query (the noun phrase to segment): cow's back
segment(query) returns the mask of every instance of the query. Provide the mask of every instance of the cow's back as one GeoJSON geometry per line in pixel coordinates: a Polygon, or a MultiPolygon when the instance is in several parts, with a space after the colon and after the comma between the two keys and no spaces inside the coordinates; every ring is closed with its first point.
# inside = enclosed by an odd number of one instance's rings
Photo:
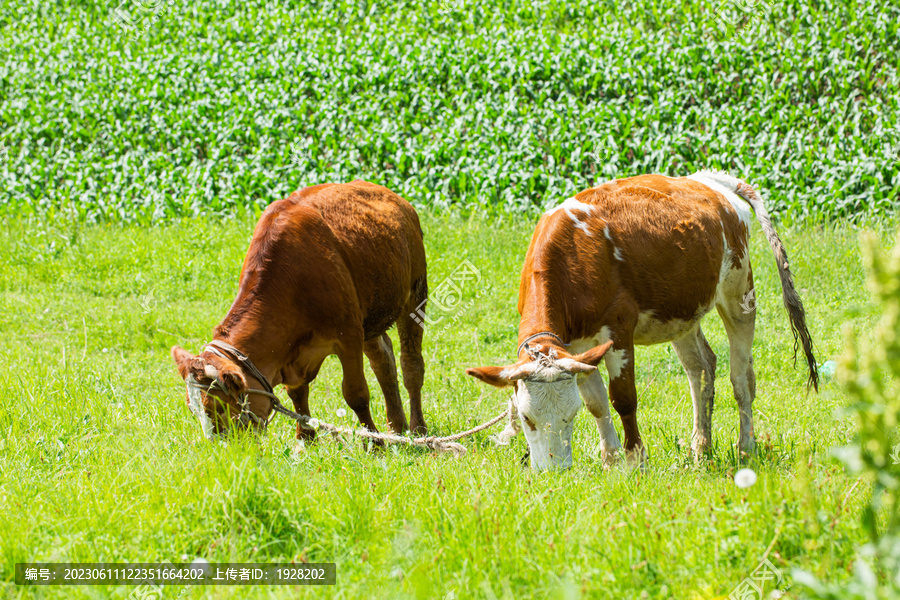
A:
{"type": "Polygon", "coordinates": [[[296,192],[288,199],[318,211],[336,239],[336,247],[352,277],[363,318],[363,327],[366,339],[381,335],[399,317],[415,283],[420,279],[424,280],[426,271],[425,254],[421,229],[417,214],[411,204],[387,188],[364,181],[355,181],[347,184],[324,184],[296,192]]]}
{"type": "Polygon", "coordinates": [[[575,330],[589,334],[603,319],[607,307],[623,304],[633,305],[642,313],[652,313],[662,320],[690,321],[696,318],[700,307],[705,310],[712,306],[726,253],[736,265],[744,257],[747,235],[746,227],[724,197],[697,181],[654,175],[647,175],[612,181],[582,192],[561,206],[565,209],[549,211],[538,224],[526,260],[520,292],[520,312],[525,309],[524,294],[534,294],[532,273],[546,273],[540,277],[553,279],[552,287],[565,304],[564,312],[575,330]]]}

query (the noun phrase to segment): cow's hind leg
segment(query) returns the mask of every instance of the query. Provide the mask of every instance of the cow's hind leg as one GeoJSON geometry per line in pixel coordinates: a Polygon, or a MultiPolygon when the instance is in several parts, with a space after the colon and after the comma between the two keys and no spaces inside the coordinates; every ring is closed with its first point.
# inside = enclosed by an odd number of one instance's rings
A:
{"type": "Polygon", "coordinates": [[[422,345],[424,330],[414,317],[417,311],[424,309],[425,284],[424,279],[422,284],[417,285],[404,312],[397,321],[401,350],[401,364],[404,384],[410,399],[410,425],[413,432],[422,435],[427,434],[427,427],[422,410],[421,392],[424,381],[425,366],[422,354],[422,345]]]}
{"type": "Polygon", "coordinates": [[[579,384],[579,392],[588,411],[594,416],[600,436],[601,456],[605,468],[609,468],[616,462],[622,447],[612,420],[607,391],[599,371],[594,371],[579,384]]]}
{"type": "MultiPolygon", "coordinates": [[[[295,387],[288,388],[288,394],[292,401],[295,411],[300,414],[309,417],[310,414],[308,402],[309,394],[309,384],[303,384],[295,387]]],[[[297,427],[296,439],[312,440],[317,436],[315,430],[305,429],[298,422],[297,427]]]]}
{"type": "Polygon", "coordinates": [[[378,432],[371,414],[369,403],[370,398],[368,386],[364,372],[363,353],[361,345],[349,348],[345,347],[338,349],[338,357],[341,363],[343,372],[342,391],[345,400],[348,405],[356,414],[361,424],[370,430],[378,432]]]}
{"type": "Polygon", "coordinates": [[[755,396],[755,377],[752,361],[752,345],[754,337],[756,309],[755,302],[752,297],[753,285],[752,273],[748,265],[746,271],[734,271],[726,282],[726,286],[717,301],[717,309],[722,319],[729,339],[731,368],[730,377],[740,414],[740,430],[738,446],[741,453],[751,453],[755,448],[752,414],[752,406],[755,396]]]}
{"type": "Polygon", "coordinates": [[[693,416],[694,422],[691,447],[696,458],[708,451],[711,443],[711,430],[715,391],[714,387],[716,364],[716,358],[699,325],[680,338],[671,342],[688,376],[693,404],[693,416]]]}
{"type": "Polygon", "coordinates": [[[367,341],[364,346],[364,351],[375,374],[384,396],[388,424],[394,432],[401,433],[407,429],[407,422],[400,395],[397,377],[396,363],[390,336],[386,333],[378,337],[367,341]]]}

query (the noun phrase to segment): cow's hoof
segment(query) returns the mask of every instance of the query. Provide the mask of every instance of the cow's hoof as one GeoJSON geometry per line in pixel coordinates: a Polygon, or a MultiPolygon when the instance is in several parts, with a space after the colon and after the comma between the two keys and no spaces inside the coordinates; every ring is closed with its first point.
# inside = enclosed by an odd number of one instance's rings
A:
{"type": "Polygon", "coordinates": [[[306,429],[298,425],[297,430],[296,439],[302,441],[306,443],[310,443],[314,442],[317,438],[317,434],[315,430],[306,429]]]}
{"type": "Polygon", "coordinates": [[[629,470],[637,470],[646,471],[648,458],[645,448],[641,446],[625,452],[625,467],[629,470]]]}
{"type": "Polygon", "coordinates": [[[601,450],[601,456],[602,464],[604,470],[609,470],[616,466],[622,459],[622,451],[620,447],[608,450],[601,450]]]}
{"type": "Polygon", "coordinates": [[[388,419],[388,426],[393,434],[402,435],[409,429],[405,416],[403,419],[388,419]]]}

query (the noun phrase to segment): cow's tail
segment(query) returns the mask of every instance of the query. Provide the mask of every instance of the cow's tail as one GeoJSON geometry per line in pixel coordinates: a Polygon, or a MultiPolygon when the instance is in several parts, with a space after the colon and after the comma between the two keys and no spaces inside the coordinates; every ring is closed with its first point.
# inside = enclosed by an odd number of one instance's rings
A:
{"type": "Polygon", "coordinates": [[[807,327],[804,308],[800,297],[795,288],[793,278],[789,268],[789,263],[786,250],[773,225],[763,202],[754,188],[745,182],[737,180],[735,188],[735,192],[751,205],[767,239],[773,251],[781,282],[784,304],[788,314],[794,339],[794,356],[795,364],[798,347],[802,345],[809,370],[807,389],[811,386],[818,392],[818,376],[816,360],[813,353],[811,336],[807,327]]]}

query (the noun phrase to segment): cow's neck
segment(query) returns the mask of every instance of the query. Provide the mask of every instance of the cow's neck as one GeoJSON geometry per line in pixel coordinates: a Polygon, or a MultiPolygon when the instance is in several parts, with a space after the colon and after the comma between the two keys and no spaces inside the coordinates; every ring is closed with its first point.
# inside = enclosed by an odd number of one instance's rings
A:
{"type": "Polygon", "coordinates": [[[225,336],[216,336],[216,338],[230,344],[248,356],[255,366],[267,379],[271,385],[278,385],[281,381],[280,373],[287,361],[287,352],[291,346],[284,333],[262,328],[236,327],[225,336]]]}
{"type": "Polygon", "coordinates": [[[521,308],[521,317],[519,331],[519,345],[529,337],[540,333],[549,332],[554,334],[565,340],[569,340],[571,336],[565,305],[559,298],[555,298],[552,292],[553,288],[543,277],[534,276],[526,287],[522,291],[524,296],[521,308]]]}

